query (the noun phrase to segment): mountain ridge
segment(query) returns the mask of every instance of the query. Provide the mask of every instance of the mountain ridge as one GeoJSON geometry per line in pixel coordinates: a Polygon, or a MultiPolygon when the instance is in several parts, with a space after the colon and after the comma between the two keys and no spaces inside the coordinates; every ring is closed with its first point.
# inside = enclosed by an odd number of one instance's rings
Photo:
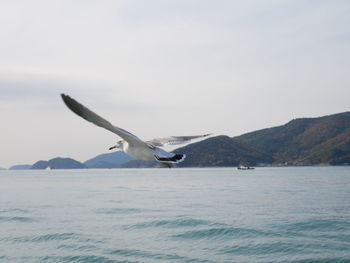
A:
{"type": "Polygon", "coordinates": [[[122,151],[116,151],[114,152],[101,154],[94,157],[84,162],[85,165],[89,168],[120,168],[126,163],[135,159],[126,154],[122,151]]]}
{"type": "Polygon", "coordinates": [[[83,169],[87,168],[87,166],[78,161],[75,160],[71,158],[65,158],[57,157],[46,161],[42,160],[38,161],[32,165],[30,169],[78,169],[83,169]]]}
{"type": "MultiPolygon", "coordinates": [[[[238,164],[249,165],[337,165],[350,163],[350,111],[336,114],[313,118],[306,118],[294,119],[283,125],[259,130],[251,132],[238,136],[226,138],[227,143],[220,148],[215,147],[211,149],[211,155],[215,156],[224,151],[228,151],[226,157],[232,155],[232,152],[242,149],[252,149],[245,156],[241,150],[238,157],[228,159],[224,166],[234,166],[238,164]],[[241,148],[235,147],[235,149],[229,147],[230,140],[241,146],[241,148]]],[[[193,144],[177,149],[176,152],[189,153],[196,156],[200,156],[205,150],[205,144],[200,148],[202,141],[197,144],[193,144]]],[[[180,166],[216,166],[210,161],[199,163],[189,159],[180,166]]],[[[214,144],[220,145],[222,138],[220,136],[210,138],[214,144]]]]}
{"type": "MultiPolygon", "coordinates": [[[[177,165],[180,167],[213,167],[247,165],[251,166],[310,165],[335,165],[350,164],[350,112],[344,112],[325,116],[313,118],[300,118],[292,120],[283,125],[258,130],[250,132],[237,136],[231,137],[224,135],[215,136],[174,150],[175,153],[182,153],[187,155],[185,161],[177,165]]],[[[39,161],[32,165],[30,169],[45,169],[49,167],[56,169],[95,168],[133,168],[154,167],[158,166],[158,162],[145,162],[133,159],[120,150],[116,152],[101,154],[82,163],[70,158],[55,158],[48,161],[39,161]]]]}
{"type": "Polygon", "coordinates": [[[249,145],[253,145],[257,149],[272,155],[275,163],[283,163],[288,162],[294,165],[334,164],[340,164],[330,152],[337,149],[341,144],[345,154],[350,152],[349,136],[350,126],[350,111],[341,113],[314,118],[302,118],[293,120],[283,125],[267,129],[259,130],[254,132],[241,135],[233,138],[249,145]],[[314,158],[317,154],[320,158],[314,158]]]}

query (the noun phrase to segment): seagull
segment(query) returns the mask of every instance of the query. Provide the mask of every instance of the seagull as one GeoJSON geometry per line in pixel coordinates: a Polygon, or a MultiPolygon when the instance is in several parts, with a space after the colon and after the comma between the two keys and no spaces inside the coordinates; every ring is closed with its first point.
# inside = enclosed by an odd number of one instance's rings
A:
{"type": "Polygon", "coordinates": [[[165,166],[171,168],[172,164],[176,164],[182,162],[186,156],[185,154],[178,154],[161,149],[160,147],[167,145],[175,145],[185,143],[194,139],[206,137],[212,134],[197,135],[193,136],[172,136],[164,138],[158,138],[148,141],[144,141],[133,134],[123,129],[113,125],[108,121],[98,115],[74,99],[64,94],[60,94],[66,106],[76,114],[86,120],[98,126],[106,129],[122,138],[117,144],[109,148],[109,150],[116,149],[114,148],[120,149],[130,156],[143,161],[156,161],[165,166]]]}

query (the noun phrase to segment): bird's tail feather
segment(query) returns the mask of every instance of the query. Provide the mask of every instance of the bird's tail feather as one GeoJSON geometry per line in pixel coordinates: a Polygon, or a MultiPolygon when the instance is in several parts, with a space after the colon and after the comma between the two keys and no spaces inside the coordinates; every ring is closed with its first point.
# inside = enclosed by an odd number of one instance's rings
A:
{"type": "Polygon", "coordinates": [[[159,162],[170,163],[179,163],[183,161],[184,161],[184,160],[186,156],[185,154],[175,154],[174,156],[170,157],[161,157],[157,155],[155,155],[155,157],[159,162]]]}

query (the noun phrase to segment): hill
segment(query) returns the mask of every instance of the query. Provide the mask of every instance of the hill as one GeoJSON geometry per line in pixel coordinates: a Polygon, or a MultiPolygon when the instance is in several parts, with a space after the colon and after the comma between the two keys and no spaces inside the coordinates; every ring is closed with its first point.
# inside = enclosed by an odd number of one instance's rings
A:
{"type": "Polygon", "coordinates": [[[350,112],[337,114],[316,118],[305,118],[293,120],[282,126],[261,130],[245,134],[232,139],[237,140],[269,155],[273,157],[273,163],[289,163],[295,165],[332,164],[337,164],[350,163],[350,112]]]}
{"type": "Polygon", "coordinates": [[[9,170],[26,170],[30,169],[32,165],[22,164],[24,165],[15,165],[10,167],[9,170]]]}
{"type": "Polygon", "coordinates": [[[135,159],[133,158],[121,151],[117,151],[115,152],[102,154],[88,160],[83,163],[89,168],[119,168],[123,166],[126,163],[135,159]]]}
{"type": "Polygon", "coordinates": [[[53,169],[82,169],[87,168],[87,166],[73,159],[69,158],[62,158],[58,157],[48,161],[44,161],[42,160],[37,162],[31,166],[31,169],[45,169],[49,167],[53,169]]]}
{"type": "Polygon", "coordinates": [[[219,166],[236,166],[242,163],[249,165],[256,165],[257,163],[268,162],[272,161],[271,157],[263,152],[256,149],[237,140],[234,140],[227,136],[216,136],[200,142],[191,144],[185,147],[180,148],[174,151],[180,153],[186,153],[186,160],[178,165],[184,167],[196,167],[219,166]]]}
{"type": "Polygon", "coordinates": [[[320,164],[331,165],[350,164],[350,112],[337,114],[316,118],[303,118],[293,120],[284,125],[256,131],[232,138],[225,136],[221,136],[215,137],[177,149],[176,152],[187,154],[187,159],[180,165],[185,167],[204,166],[235,166],[240,164],[249,165],[279,165],[283,164],[296,165],[315,165],[320,164]]]}

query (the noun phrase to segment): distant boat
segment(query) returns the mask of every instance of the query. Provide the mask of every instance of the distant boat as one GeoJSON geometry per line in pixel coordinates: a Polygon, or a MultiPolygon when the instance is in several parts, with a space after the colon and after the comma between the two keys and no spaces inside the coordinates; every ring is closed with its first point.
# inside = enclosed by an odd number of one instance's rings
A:
{"type": "Polygon", "coordinates": [[[240,165],[240,166],[237,167],[237,169],[242,170],[252,170],[255,168],[253,167],[240,165]]]}
{"type": "Polygon", "coordinates": [[[55,168],[52,166],[47,166],[45,170],[53,170],[55,168]]]}

